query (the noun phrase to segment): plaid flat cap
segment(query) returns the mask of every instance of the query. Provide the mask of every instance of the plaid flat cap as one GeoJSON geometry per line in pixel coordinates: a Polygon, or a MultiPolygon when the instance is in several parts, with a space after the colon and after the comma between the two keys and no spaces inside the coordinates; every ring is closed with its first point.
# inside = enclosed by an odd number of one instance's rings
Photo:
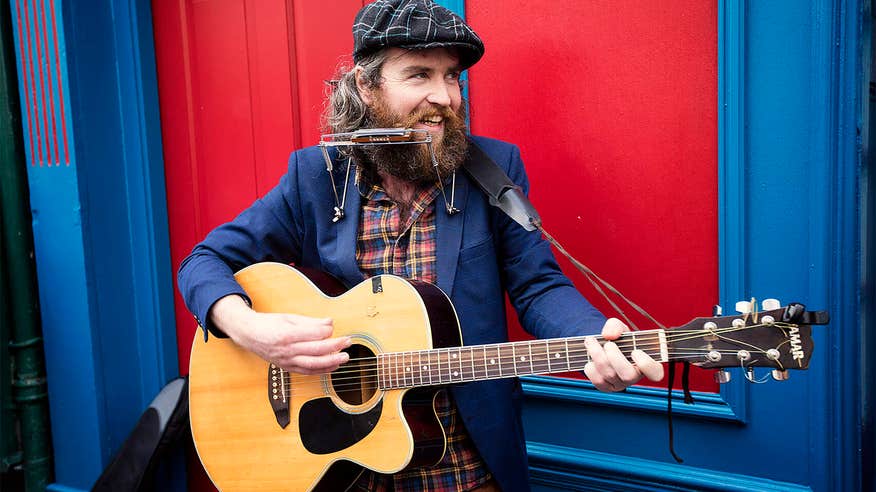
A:
{"type": "Polygon", "coordinates": [[[365,56],[384,48],[393,47],[408,49],[424,49],[441,47],[457,49],[463,69],[474,65],[484,54],[484,45],[480,38],[459,16],[430,0],[378,0],[363,7],[356,16],[352,30],[354,42],[353,61],[358,62],[365,56]]]}

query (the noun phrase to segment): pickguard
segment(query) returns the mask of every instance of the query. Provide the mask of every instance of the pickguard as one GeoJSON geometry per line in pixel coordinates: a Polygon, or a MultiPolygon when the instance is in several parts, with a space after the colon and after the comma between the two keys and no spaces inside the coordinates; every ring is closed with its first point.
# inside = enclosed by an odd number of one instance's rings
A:
{"type": "Polygon", "coordinates": [[[337,407],[329,397],[307,401],[301,408],[299,415],[299,433],[302,443],[308,452],[315,454],[328,454],[340,451],[353,445],[367,436],[375,427],[378,423],[382,412],[382,401],[378,402],[372,409],[360,414],[352,414],[345,412],[337,407]]]}

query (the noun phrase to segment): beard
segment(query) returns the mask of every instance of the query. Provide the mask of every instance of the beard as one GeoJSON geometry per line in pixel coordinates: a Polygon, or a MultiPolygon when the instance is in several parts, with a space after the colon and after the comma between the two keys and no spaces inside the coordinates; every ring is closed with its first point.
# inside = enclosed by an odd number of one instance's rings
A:
{"type": "MultiPolygon", "coordinates": [[[[377,128],[411,128],[426,117],[439,116],[443,118],[444,129],[442,137],[436,139],[433,134],[432,148],[438,165],[437,169],[442,179],[454,172],[461,166],[466,156],[468,141],[466,137],[465,114],[464,104],[455,112],[449,108],[434,106],[416,111],[405,117],[391,110],[379,92],[372,105],[369,109],[364,127],[377,128]]],[[[381,145],[358,147],[353,147],[353,155],[367,176],[375,182],[379,179],[379,175],[384,173],[421,186],[436,182],[438,177],[430,155],[429,148],[426,144],[409,144],[405,145],[381,145]]]]}

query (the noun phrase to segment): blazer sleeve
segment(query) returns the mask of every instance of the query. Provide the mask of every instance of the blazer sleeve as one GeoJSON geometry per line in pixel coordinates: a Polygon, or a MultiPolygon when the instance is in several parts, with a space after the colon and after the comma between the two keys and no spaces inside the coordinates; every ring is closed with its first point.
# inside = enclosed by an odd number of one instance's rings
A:
{"type": "MultiPolygon", "coordinates": [[[[499,261],[506,290],[524,329],[538,338],[560,337],[599,333],[606,318],[581,295],[570,280],[561,270],[548,243],[538,231],[528,231],[497,209],[496,228],[498,235],[499,261]]],[[[519,150],[516,146],[508,145],[508,150],[500,155],[497,161],[514,183],[521,187],[528,197],[529,183],[519,150]]]]}
{"type": "Polygon", "coordinates": [[[208,331],[219,337],[227,336],[209,322],[209,310],[217,300],[228,295],[238,294],[251,304],[250,300],[233,276],[236,271],[257,262],[270,261],[289,263],[297,261],[300,254],[302,225],[298,214],[299,202],[298,153],[292,153],[287,172],[273,189],[256,201],[230,222],[224,224],[211,231],[202,242],[196,245],[190,255],[181,262],[177,277],[179,288],[186,305],[205,332],[205,340],[208,331]]]}

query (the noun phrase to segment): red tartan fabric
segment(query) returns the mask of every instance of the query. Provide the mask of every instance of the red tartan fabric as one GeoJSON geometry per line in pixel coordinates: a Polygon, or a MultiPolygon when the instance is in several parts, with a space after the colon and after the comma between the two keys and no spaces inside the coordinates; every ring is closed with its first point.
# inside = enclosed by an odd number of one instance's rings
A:
{"type": "MultiPolygon", "coordinates": [[[[357,244],[356,256],[361,271],[368,277],[385,273],[435,283],[436,279],[436,238],[434,201],[439,194],[438,187],[423,190],[416,196],[406,223],[400,225],[400,210],[381,187],[374,185],[363,198],[357,244]]],[[[443,459],[434,467],[405,470],[390,476],[366,471],[356,484],[357,490],[376,491],[443,491],[452,492],[470,490],[487,482],[491,476],[470,438],[447,391],[441,391],[436,400],[436,413],[445,431],[447,439],[447,449],[443,459]]]]}

